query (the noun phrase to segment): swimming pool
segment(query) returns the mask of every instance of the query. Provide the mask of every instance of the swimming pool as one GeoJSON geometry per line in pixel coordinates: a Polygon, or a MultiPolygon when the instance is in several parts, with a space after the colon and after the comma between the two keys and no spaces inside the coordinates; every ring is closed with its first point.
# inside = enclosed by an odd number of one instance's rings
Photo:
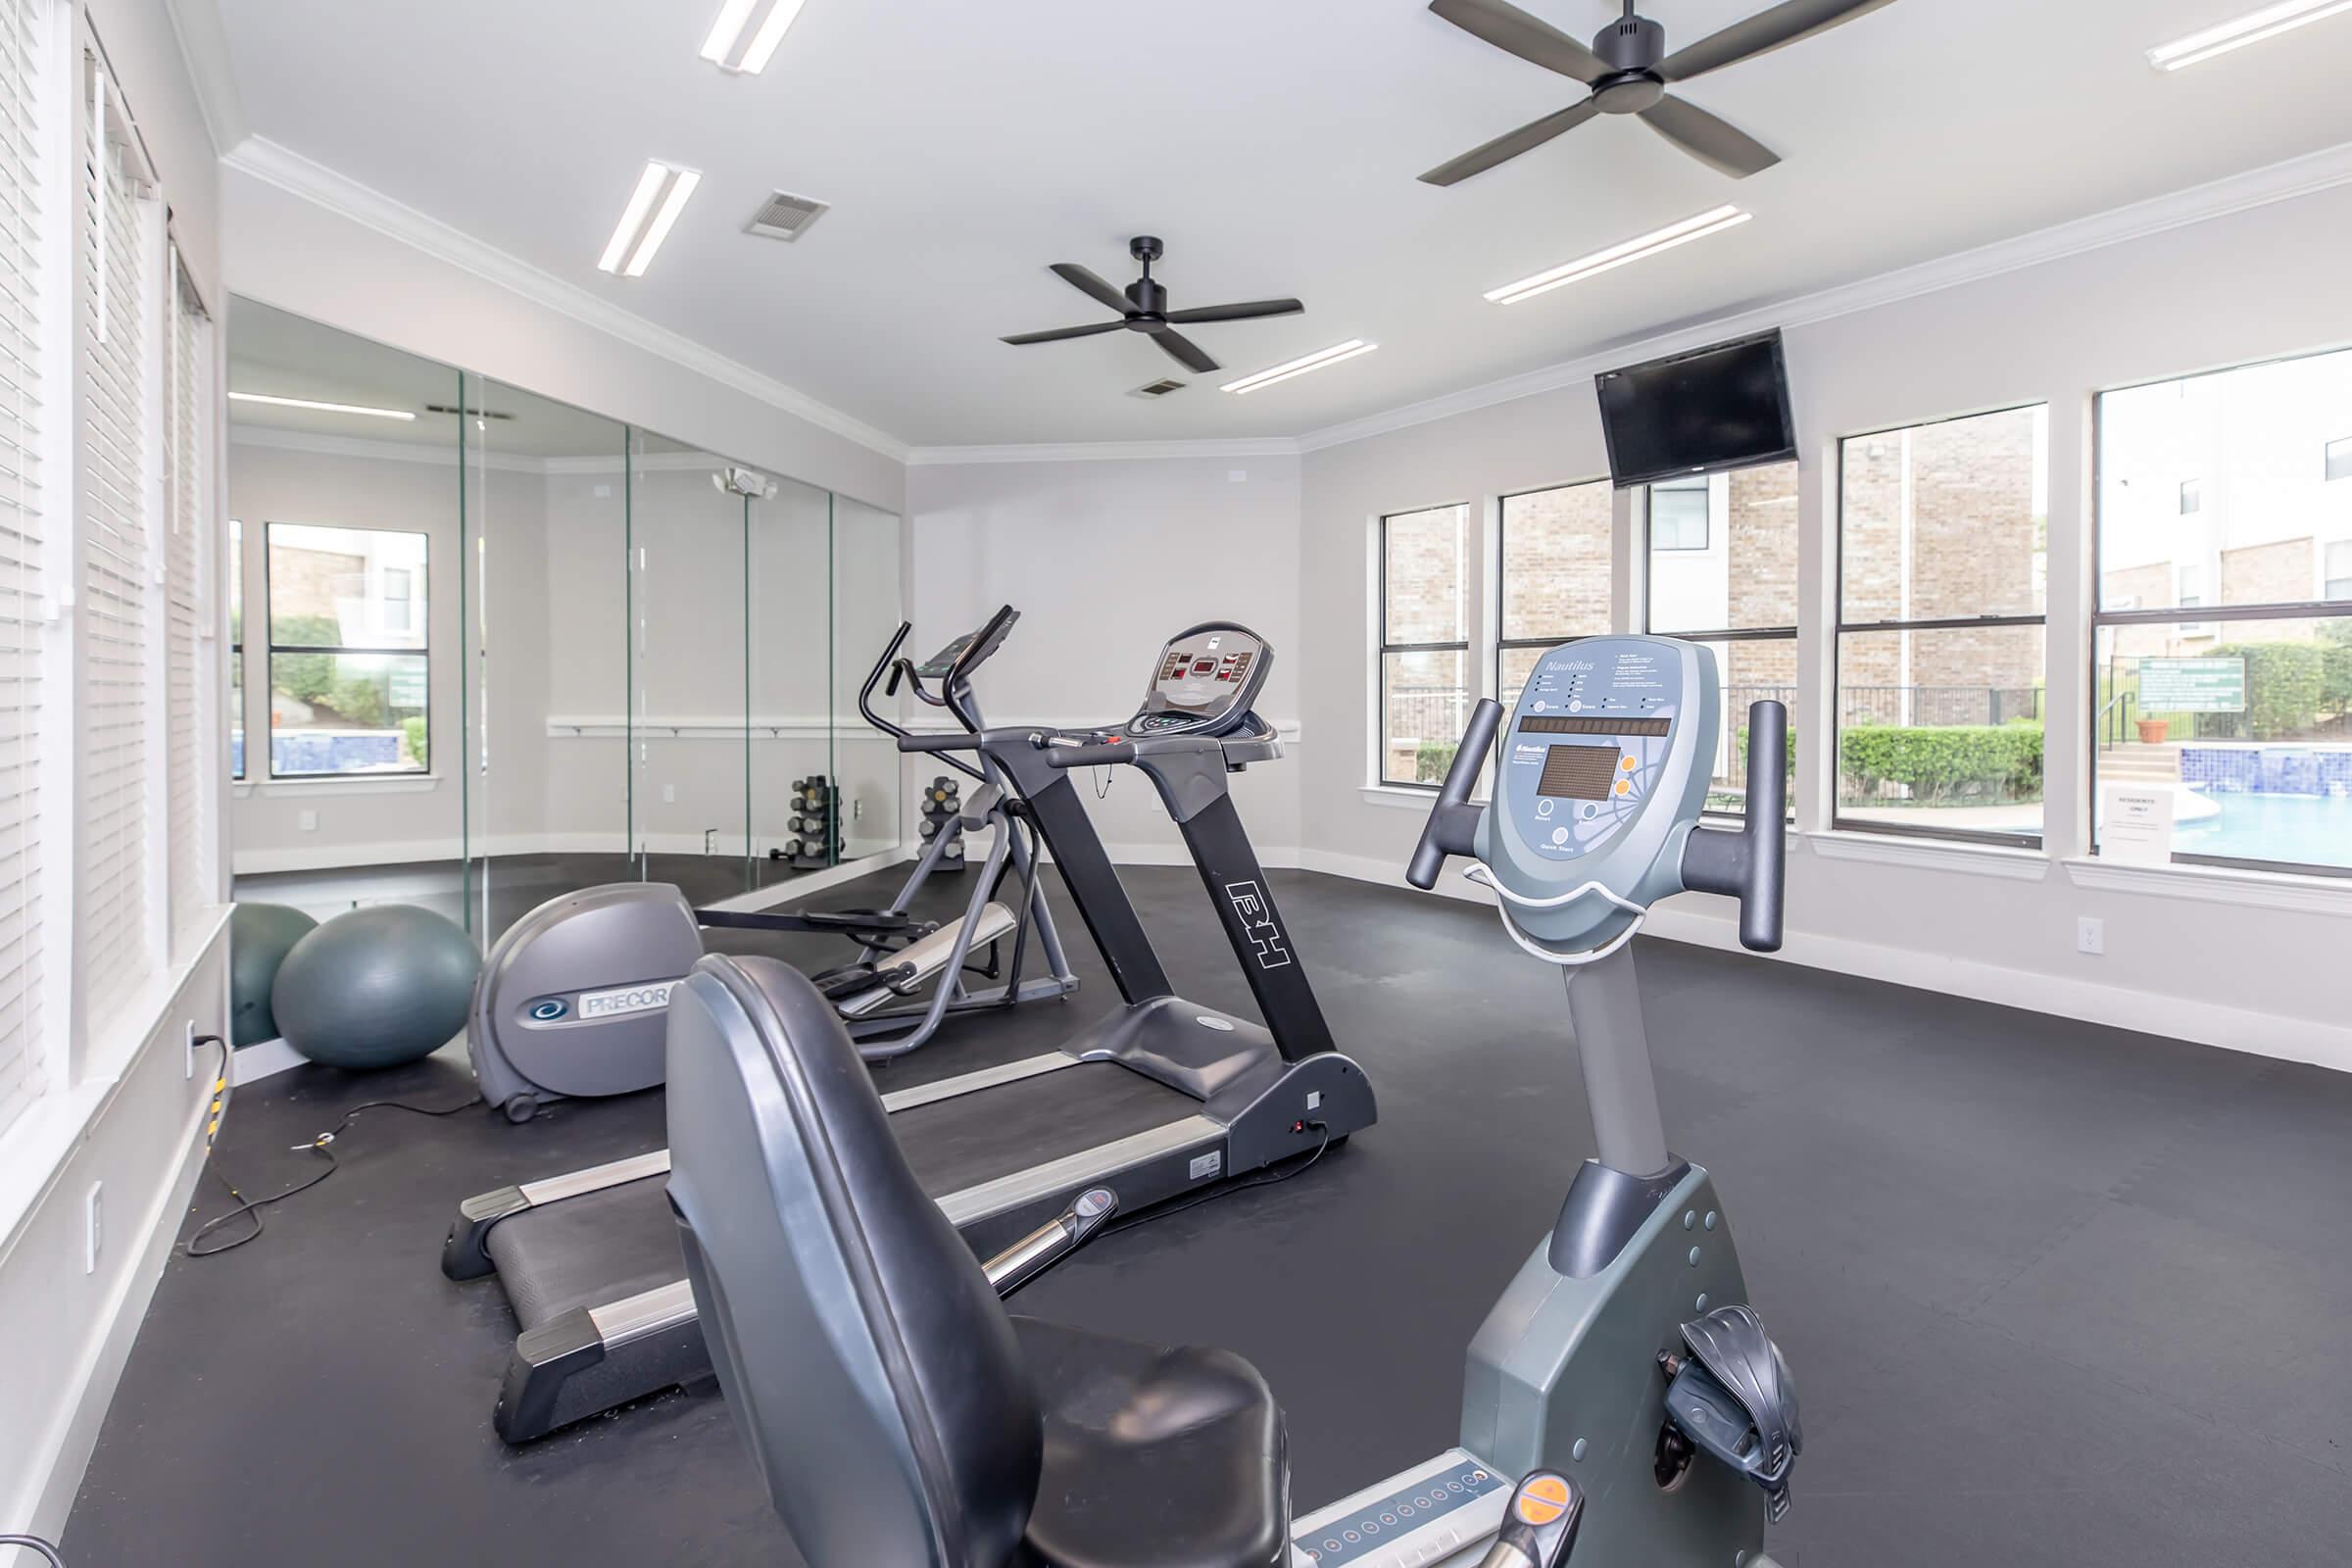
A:
{"type": "Polygon", "coordinates": [[[2352,797],[2316,797],[2256,794],[2216,794],[2209,797],[2220,808],[2218,815],[2178,825],[2173,845],[2177,853],[2242,859],[2286,861],[2352,868],[2352,797]]]}

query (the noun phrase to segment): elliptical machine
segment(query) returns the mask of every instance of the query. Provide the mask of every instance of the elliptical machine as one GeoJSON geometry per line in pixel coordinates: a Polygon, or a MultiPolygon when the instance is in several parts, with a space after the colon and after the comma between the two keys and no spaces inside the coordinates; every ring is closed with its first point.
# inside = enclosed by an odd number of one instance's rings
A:
{"type": "MultiPolygon", "coordinates": [[[[986,755],[941,758],[978,785],[931,838],[896,897],[885,909],[698,910],[669,883],[624,882],[591,887],[552,898],[516,921],[487,954],[471,1004],[467,1046],[484,1100],[519,1124],[554,1099],[629,1094],[662,1082],[666,1005],[672,987],[704,953],[703,930],[713,928],[843,936],[858,946],[855,958],[810,977],[850,1027],[867,1060],[890,1060],[928,1044],[948,1016],[1066,996],[1078,988],[1037,873],[1037,830],[1022,816],[1022,803],[986,755]],[[951,856],[961,857],[964,834],[995,830],[962,915],[941,924],[908,913],[914,896],[951,856]]],[[[968,733],[981,725],[970,677],[1002,645],[1020,613],[1008,606],[918,665],[902,654],[912,624],[902,623],[859,690],[859,710],[873,728],[902,741],[910,733],[873,708],[877,685],[894,697],[904,683],[919,702],[952,712],[968,733]]]]}
{"type": "MultiPolygon", "coordinates": [[[[1710,1176],[1666,1150],[1629,943],[1655,900],[1689,889],[1738,898],[1743,946],[1772,952],[1781,935],[1788,715],[1778,702],[1750,708],[1746,823],[1738,832],[1699,825],[1719,725],[1719,676],[1707,649],[1659,637],[1596,637],[1546,652],[1516,704],[1489,807],[1468,800],[1504,716],[1493,700],[1479,704],[1412,858],[1407,880],[1431,888],[1449,854],[1475,858],[1465,875],[1496,892],[1509,939],[1563,971],[1598,1149],[1577,1173],[1555,1227],[1538,1245],[1470,1343],[1458,1447],[1293,1521],[1282,1413],[1255,1368],[1225,1351],[1146,1346],[1013,1317],[913,1179],[839,1028],[799,975],[767,960],[710,956],[683,983],[671,1016],[671,1203],[721,1385],[796,1542],[809,1560],[988,1568],[1114,1560],[1131,1568],[1552,1568],[1567,1556],[1610,1568],[1766,1568],[1764,1525],[1784,1514],[1801,1439],[1791,1379],[1751,1305],[1710,1176]]],[[[1031,1273],[1085,1240],[1076,1224],[1039,1236],[1031,1273]]]]}

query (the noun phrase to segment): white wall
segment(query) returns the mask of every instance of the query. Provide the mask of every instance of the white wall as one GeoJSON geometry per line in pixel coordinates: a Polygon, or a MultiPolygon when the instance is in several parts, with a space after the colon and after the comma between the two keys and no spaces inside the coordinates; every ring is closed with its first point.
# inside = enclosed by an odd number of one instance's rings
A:
{"type": "MultiPolygon", "coordinates": [[[[2344,343],[2343,255],[2352,230],[2352,188],[2339,186],[1789,329],[1788,347],[1803,468],[1800,826],[1827,823],[1831,735],[1801,715],[1828,710],[1835,441],[1839,434],[2044,399],[2051,409],[2046,858],[1966,849],[1898,849],[1845,835],[1817,836],[1789,861],[1789,958],[2166,1033],[2352,1067],[2352,1039],[2333,955],[2352,937],[2352,897],[2336,886],[2275,888],[2261,879],[2179,867],[2132,877],[2067,864],[2088,852],[2085,755],[2086,710],[2091,399],[2097,389],[2344,343]],[[2076,916],[2105,920],[2105,956],[2076,953],[2076,916]]],[[[1371,525],[1377,514],[1439,502],[1476,502],[1606,469],[1590,383],[1573,386],[1311,452],[1303,460],[1300,567],[1304,682],[1317,744],[1302,749],[1307,863],[1394,880],[1421,827],[1422,811],[1364,797],[1370,770],[1371,525]]],[[[1728,910],[1721,901],[1690,896],[1670,902],[1657,924],[1671,933],[1729,946],[1728,910]]],[[[1619,503],[1619,624],[1634,626],[1629,508],[1619,503]]]]}
{"type": "MultiPolygon", "coordinates": [[[[1021,621],[974,683],[990,723],[1102,724],[1125,719],[1141,705],[1160,644],[1190,625],[1212,619],[1240,620],[1267,639],[1276,657],[1260,713],[1298,736],[1285,758],[1235,778],[1234,798],[1263,860],[1296,864],[1303,760],[1336,742],[1334,713],[1305,701],[1298,559],[1299,463],[1296,457],[1206,457],[915,466],[907,474],[917,660],[1008,603],[1022,612],[1021,621]]],[[[1075,776],[1103,840],[1121,859],[1164,860],[1183,856],[1181,837],[1147,780],[1123,767],[1075,776]],[[1101,801],[1093,795],[1098,777],[1111,786],[1101,801]]],[[[918,783],[942,769],[916,768],[918,783]]]]}

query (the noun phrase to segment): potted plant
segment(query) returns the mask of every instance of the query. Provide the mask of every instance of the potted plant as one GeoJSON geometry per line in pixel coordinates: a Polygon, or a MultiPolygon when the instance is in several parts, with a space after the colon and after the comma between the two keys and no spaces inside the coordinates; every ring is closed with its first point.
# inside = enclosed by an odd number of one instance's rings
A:
{"type": "Polygon", "coordinates": [[[2134,720],[2140,744],[2152,746],[2165,744],[2170,721],[2161,717],[2153,718],[2142,717],[2134,720]]]}

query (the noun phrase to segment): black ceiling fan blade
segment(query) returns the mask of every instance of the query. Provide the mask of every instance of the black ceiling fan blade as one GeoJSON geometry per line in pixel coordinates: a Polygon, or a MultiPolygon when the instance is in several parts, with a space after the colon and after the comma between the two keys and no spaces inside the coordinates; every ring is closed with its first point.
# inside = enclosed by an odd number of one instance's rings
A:
{"type": "Polygon", "coordinates": [[[1211,373],[1219,368],[1219,364],[1189,339],[1174,330],[1163,327],[1152,330],[1151,335],[1160,348],[1191,370],[1200,373],[1211,373]]]}
{"type": "Polygon", "coordinates": [[[1089,336],[1122,329],[1125,324],[1124,319],[1098,323],[1006,336],[1000,341],[1016,346],[1064,340],[1089,336]]]}
{"type": "Polygon", "coordinates": [[[1167,313],[1165,319],[1172,323],[1190,324],[1280,316],[1303,313],[1303,304],[1296,299],[1273,299],[1189,309],[1167,313]]]}
{"type": "Polygon", "coordinates": [[[1745,133],[1712,114],[1671,94],[1638,114],[1656,132],[1689,155],[1734,178],[1745,178],[1780,162],[1779,156],[1745,133]]]}
{"type": "Polygon", "coordinates": [[[1487,42],[1529,62],[1589,85],[1608,74],[1609,67],[1581,42],[1503,0],[1432,0],[1429,11],[1487,42]]]}
{"type": "Polygon", "coordinates": [[[1800,40],[1887,5],[1892,0],[1787,0],[1666,56],[1655,70],[1669,82],[1683,81],[1800,40]]]}
{"type": "Polygon", "coordinates": [[[1064,280],[1111,310],[1124,314],[1135,307],[1120,290],[1085,267],[1074,264],[1053,264],[1050,270],[1064,280]]]}
{"type": "Polygon", "coordinates": [[[1423,182],[1446,187],[1494,167],[1546,142],[1592,118],[1598,111],[1593,99],[1589,100],[1522,126],[1417,176],[1423,182]]]}

